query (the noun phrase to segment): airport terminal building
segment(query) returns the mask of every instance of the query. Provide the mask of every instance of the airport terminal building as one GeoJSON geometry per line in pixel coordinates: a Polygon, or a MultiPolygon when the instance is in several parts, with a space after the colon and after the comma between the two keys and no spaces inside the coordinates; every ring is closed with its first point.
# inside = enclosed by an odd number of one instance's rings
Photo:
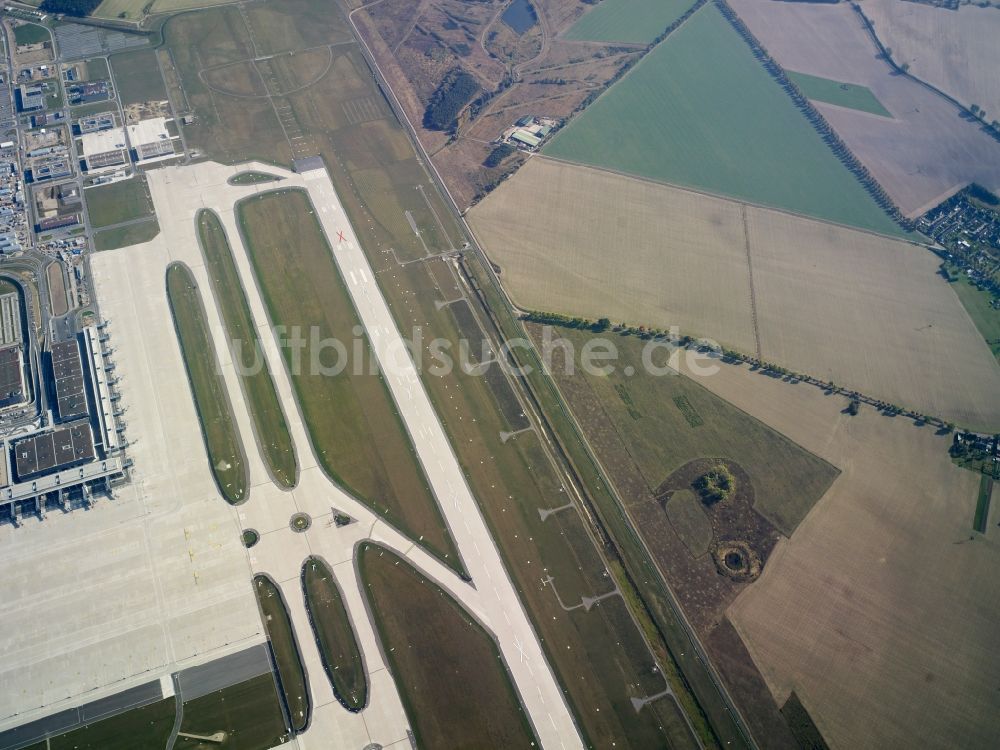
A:
{"type": "Polygon", "coordinates": [[[89,506],[96,495],[110,496],[117,484],[126,481],[130,462],[125,456],[113,376],[114,364],[108,358],[105,346],[106,336],[93,325],[71,340],[52,344],[44,361],[42,380],[53,397],[42,427],[0,438],[0,522],[9,522],[17,526],[25,515],[44,516],[48,510],[57,509],[64,511],[89,506]]]}

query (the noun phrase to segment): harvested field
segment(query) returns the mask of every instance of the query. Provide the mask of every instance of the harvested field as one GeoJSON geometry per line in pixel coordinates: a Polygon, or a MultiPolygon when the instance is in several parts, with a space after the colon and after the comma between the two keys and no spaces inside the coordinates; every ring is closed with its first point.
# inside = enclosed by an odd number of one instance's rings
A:
{"type": "MultiPolygon", "coordinates": [[[[890,120],[830,105],[816,104],[826,119],[907,215],[914,216],[924,212],[972,180],[993,190],[1000,189],[1000,143],[983,131],[979,125],[962,119],[956,106],[916,82],[894,73],[885,61],[877,58],[878,50],[862,26],[861,19],[849,4],[762,2],[755,0],[731,0],[731,5],[772,56],[786,69],[868,87],[894,118],[890,120]]],[[[1000,14],[995,8],[982,12],[1000,14]]]]}
{"type": "Polygon", "coordinates": [[[289,346],[282,347],[316,456],[326,474],[414,539],[421,539],[430,551],[461,572],[461,564],[450,535],[381,375],[369,372],[372,356],[358,319],[308,197],[301,191],[282,191],[249,199],[238,206],[238,215],[245,242],[272,324],[290,332],[299,330],[306,347],[295,351],[289,346]],[[344,346],[344,354],[322,343],[336,338],[344,346]],[[359,342],[360,360],[352,352],[355,340],[359,342]],[[293,256],[285,251],[290,245],[298,249],[293,256]]]}
{"type": "Polygon", "coordinates": [[[622,42],[648,44],[694,4],[694,0],[603,0],[578,20],[562,37],[568,40],[622,42]]]}
{"type": "Polygon", "coordinates": [[[870,113],[886,117],[892,117],[891,113],[886,110],[871,91],[867,87],[855,85],[795,72],[788,71],[788,76],[799,88],[805,96],[813,100],[870,113]]]}
{"type": "Polygon", "coordinates": [[[789,540],[779,543],[758,581],[744,591],[728,612],[779,705],[794,691],[832,747],[988,747],[1000,730],[1000,716],[993,709],[1000,672],[1000,657],[995,648],[995,622],[1000,613],[1000,581],[991,573],[1000,563],[996,526],[989,528],[986,539],[969,540],[979,477],[952,464],[947,453],[951,438],[863,407],[856,417],[844,413],[845,400],[752,372],[745,366],[722,366],[718,374],[702,379],[706,387],[842,469],[841,475],[789,540]]]}
{"type": "Polygon", "coordinates": [[[237,369],[247,400],[257,442],[270,474],[281,487],[290,488],[296,485],[298,468],[295,451],[288,428],[260,342],[236,267],[229,241],[217,216],[212,211],[202,210],[196,217],[199,240],[212,288],[224,322],[231,349],[236,349],[234,357],[239,364],[237,369]]]}
{"type": "Polygon", "coordinates": [[[470,212],[469,220],[491,259],[502,268],[501,278],[517,304],[525,308],[666,327],[676,325],[686,332],[713,337],[729,347],[753,352],[755,343],[750,307],[750,287],[740,206],[735,203],[542,158],[532,158],[515,176],[470,212]]]}
{"type": "Polygon", "coordinates": [[[562,129],[544,149],[546,155],[710,192],[890,235],[901,235],[901,229],[875,202],[855,176],[838,159],[786,93],[755,58],[749,47],[712,3],[700,9],[594,103],[562,129]]]}
{"type": "Polygon", "coordinates": [[[381,648],[398,687],[418,745],[433,748],[474,747],[533,748],[538,743],[493,640],[457,602],[395,554],[374,544],[363,544],[358,553],[358,567],[367,602],[380,638],[381,648]]]}
{"type": "Polygon", "coordinates": [[[1000,426],[1000,367],[947,283],[938,273],[939,259],[923,248],[764,211],[747,211],[762,348],[766,358],[825,379],[876,394],[881,398],[978,429],[992,430],[1000,426]]]}
{"type": "Polygon", "coordinates": [[[308,725],[311,712],[311,698],[296,636],[280,589],[268,576],[257,574],[254,578],[254,587],[276,666],[281,692],[293,732],[300,732],[308,725]]]}
{"type": "Polygon", "coordinates": [[[220,493],[231,504],[237,504],[246,499],[248,480],[243,450],[228,394],[222,380],[198,287],[189,269],[184,264],[175,263],[168,266],[166,278],[169,301],[204,439],[209,462],[220,493]]]}
{"type": "Polygon", "coordinates": [[[710,337],[729,347],[752,355],[756,347],[747,256],[752,260],[757,325],[762,359],[968,426],[988,430],[1000,425],[1000,406],[992,395],[1000,391],[1000,368],[946,281],[937,272],[939,260],[922,247],[747,205],[745,234],[740,205],[673,188],[535,157],[512,179],[470,212],[469,219],[515,302],[524,308],[661,328],[678,325],[683,333],[710,337]]]}
{"type": "Polygon", "coordinates": [[[956,11],[902,0],[866,0],[863,6],[864,12],[872,21],[883,44],[891,49],[897,63],[910,65],[909,72],[940,89],[968,107],[975,103],[985,110],[987,121],[1000,119],[1000,78],[995,74],[1000,67],[1000,46],[996,43],[1000,33],[1000,9],[979,7],[975,4],[962,4],[956,11]]]}

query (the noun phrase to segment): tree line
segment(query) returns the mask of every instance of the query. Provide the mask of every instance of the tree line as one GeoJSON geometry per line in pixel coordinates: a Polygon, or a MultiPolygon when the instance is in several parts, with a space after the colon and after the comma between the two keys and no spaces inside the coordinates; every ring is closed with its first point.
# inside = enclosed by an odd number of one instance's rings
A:
{"type": "Polygon", "coordinates": [[[39,7],[40,11],[55,14],[61,14],[79,17],[85,17],[90,15],[100,4],[102,0],[44,0],[39,7]]]}
{"type": "Polygon", "coordinates": [[[817,109],[785,72],[732,9],[725,0],[715,0],[719,10],[750,47],[752,53],[772,77],[787,93],[798,108],[845,167],[851,171],[874,200],[898,224],[908,230],[913,230],[915,223],[904,216],[892,199],[867,168],[852,152],[817,109]]]}

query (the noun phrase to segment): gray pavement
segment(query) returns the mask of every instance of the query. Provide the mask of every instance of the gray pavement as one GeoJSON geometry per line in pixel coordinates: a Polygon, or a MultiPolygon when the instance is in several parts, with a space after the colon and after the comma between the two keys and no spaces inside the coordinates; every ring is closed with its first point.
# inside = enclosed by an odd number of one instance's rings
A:
{"type": "Polygon", "coordinates": [[[91,702],[79,707],[58,712],[39,720],[0,733],[0,750],[18,750],[40,741],[48,737],[65,733],[79,726],[158,701],[164,697],[160,680],[143,684],[116,694],[91,702]]]}
{"type": "Polygon", "coordinates": [[[177,688],[184,701],[190,701],[211,693],[248,680],[271,671],[271,667],[266,644],[260,644],[203,664],[183,670],[176,675],[177,688]]]}

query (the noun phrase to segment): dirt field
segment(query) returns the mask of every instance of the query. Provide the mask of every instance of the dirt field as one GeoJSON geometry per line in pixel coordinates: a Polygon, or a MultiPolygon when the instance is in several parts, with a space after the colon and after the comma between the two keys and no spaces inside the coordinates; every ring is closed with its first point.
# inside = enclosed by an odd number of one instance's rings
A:
{"type": "Polygon", "coordinates": [[[60,316],[65,314],[69,308],[62,264],[58,262],[52,262],[46,269],[46,276],[48,287],[51,306],[51,313],[55,316],[60,316]]]}
{"type": "Polygon", "coordinates": [[[861,233],[844,231],[772,212],[747,211],[761,341],[766,358],[837,383],[858,384],[889,401],[933,414],[943,414],[951,421],[990,430],[1000,426],[1000,367],[948,283],[937,272],[938,258],[922,248],[861,233]]]}
{"type": "Polygon", "coordinates": [[[502,268],[501,278],[517,303],[527,308],[665,327],[676,324],[684,331],[717,338],[722,344],[744,351],[754,351],[755,343],[751,314],[749,276],[740,207],[736,203],[542,158],[533,158],[515,176],[470,212],[469,221],[493,261],[502,268]]]}
{"type": "Polygon", "coordinates": [[[871,395],[976,428],[992,429],[1000,424],[1000,368],[951,289],[937,273],[938,259],[923,248],[770,210],[746,207],[748,235],[744,237],[740,205],[537,157],[469,214],[471,224],[494,262],[504,270],[501,276],[514,300],[523,307],[592,318],[604,317],[663,329],[676,324],[685,333],[710,337],[729,347],[753,354],[755,343],[747,254],[749,241],[761,353],[766,360],[861,390],[871,395]]]}
{"type": "MultiPolygon", "coordinates": [[[[907,215],[919,215],[968,182],[975,181],[994,190],[1000,188],[1000,144],[981,130],[979,125],[962,120],[954,105],[915,82],[893,73],[887,63],[877,58],[877,50],[849,3],[827,4],[731,0],[732,6],[773,57],[786,69],[836,80],[867,86],[893,116],[892,120],[821,103],[816,106],[907,215]]],[[[992,67],[983,64],[983,75],[991,75],[992,67]]],[[[926,8],[909,3],[899,3],[922,11],[926,8]]],[[[1000,14],[1000,10],[990,9],[983,12],[1000,14]]]]}
{"type": "Polygon", "coordinates": [[[1000,11],[996,8],[981,8],[971,4],[961,5],[957,12],[901,0],[866,0],[863,5],[864,12],[871,19],[882,42],[893,51],[893,57],[900,64],[909,63],[911,73],[939,88],[967,106],[976,104],[986,111],[988,122],[1000,118],[1000,76],[995,75],[1000,66],[1000,46],[996,43],[1000,34],[1000,11]]]}
{"type": "Polygon", "coordinates": [[[842,469],[842,474],[789,541],[779,543],[759,580],[740,596],[728,612],[780,704],[794,689],[833,748],[925,747],[990,747],[1000,728],[1000,715],[995,711],[1000,662],[995,646],[995,623],[1000,611],[1000,588],[993,572],[1000,561],[1000,535],[993,522],[986,535],[970,540],[978,477],[952,465],[946,452],[950,439],[864,408],[856,418],[843,413],[844,399],[751,372],[745,367],[723,366],[718,374],[699,382],[842,469]]]}

